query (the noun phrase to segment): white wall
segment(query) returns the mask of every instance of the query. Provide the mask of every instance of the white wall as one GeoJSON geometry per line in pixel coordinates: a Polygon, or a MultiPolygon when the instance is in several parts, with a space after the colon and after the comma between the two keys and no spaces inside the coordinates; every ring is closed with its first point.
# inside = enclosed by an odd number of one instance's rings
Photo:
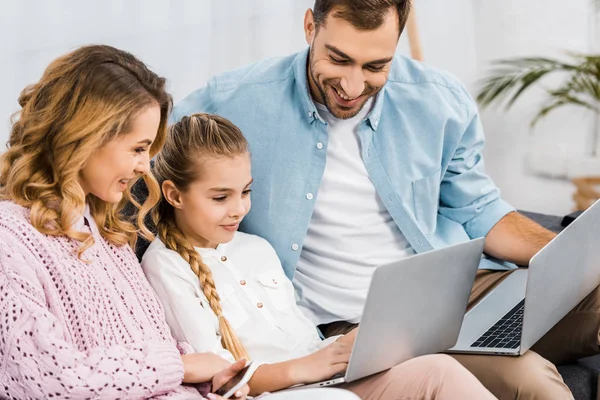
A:
{"type": "MultiPolygon", "coordinates": [[[[589,153],[590,136],[593,132],[593,122],[590,114],[573,107],[557,110],[541,121],[532,131],[529,127],[529,122],[536,112],[544,97],[543,89],[538,89],[522,98],[508,113],[498,106],[482,112],[482,119],[487,135],[487,149],[485,154],[488,171],[502,190],[503,197],[519,208],[561,214],[569,212],[573,206],[571,198],[574,187],[568,180],[552,179],[532,175],[532,166],[550,171],[553,167],[558,168],[566,158],[577,159],[589,153]],[[541,155],[545,159],[540,162],[535,162],[541,155]]],[[[529,56],[565,57],[565,51],[580,52],[590,51],[592,43],[590,33],[593,5],[591,0],[572,0],[567,3],[559,0],[497,0],[491,1],[473,1],[477,77],[483,76],[490,61],[496,59],[529,56]]],[[[550,87],[558,81],[551,78],[544,86],[550,87]]]]}
{"type": "Polygon", "coordinates": [[[170,89],[176,101],[203,84],[213,74],[267,57],[283,55],[300,50],[306,46],[302,32],[304,11],[312,5],[312,0],[75,0],[0,0],[0,122],[0,143],[4,144],[8,136],[8,117],[18,109],[17,98],[22,87],[39,79],[46,65],[56,57],[84,44],[99,43],[112,45],[132,52],[169,80],[170,89]]]}
{"type": "MultiPolygon", "coordinates": [[[[18,109],[16,100],[21,89],[39,78],[46,65],[54,58],[83,44],[105,43],[131,51],[168,79],[176,101],[205,83],[208,77],[218,72],[267,57],[289,54],[305,47],[302,29],[304,10],[313,4],[311,0],[0,0],[0,140],[4,144],[8,136],[8,117],[18,109]]],[[[568,9],[561,0],[413,0],[416,5],[421,37],[427,62],[454,73],[474,91],[477,78],[481,76],[489,60],[504,57],[531,55],[559,55],[563,49],[586,51],[589,46],[589,16],[592,0],[570,0],[568,9]]],[[[532,136],[529,131],[528,122],[541,96],[539,92],[530,96],[508,113],[492,110],[483,112],[483,121],[488,135],[488,145],[485,153],[488,171],[500,187],[505,198],[519,208],[564,214],[571,209],[570,182],[533,177],[525,163],[532,146],[552,154],[557,151],[573,154],[585,153],[586,136],[591,133],[590,120],[573,109],[560,112],[541,123],[532,136]]],[[[399,52],[407,53],[407,41],[402,37],[399,52]]]]}

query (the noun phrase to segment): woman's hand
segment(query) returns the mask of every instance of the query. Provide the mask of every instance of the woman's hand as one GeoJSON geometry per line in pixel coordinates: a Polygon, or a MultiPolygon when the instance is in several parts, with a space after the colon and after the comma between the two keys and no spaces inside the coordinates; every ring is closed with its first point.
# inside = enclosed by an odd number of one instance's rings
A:
{"type": "MultiPolygon", "coordinates": [[[[211,400],[226,400],[221,396],[211,393],[210,392],[207,396],[208,399],[211,400]]],[[[245,394],[244,397],[241,399],[246,399],[246,398],[245,394]]]]}
{"type": "MultiPolygon", "coordinates": [[[[212,391],[215,392],[235,376],[239,372],[246,366],[246,360],[241,359],[215,374],[212,380],[212,391]]],[[[247,384],[234,393],[233,398],[246,399],[246,397],[249,392],[249,387],[247,384]]],[[[223,397],[218,396],[214,399],[219,399],[223,397]]]]}
{"type": "Polygon", "coordinates": [[[183,361],[184,372],[183,383],[201,383],[211,381],[220,372],[232,365],[230,362],[219,356],[213,353],[191,353],[189,354],[181,355],[182,363],[183,361]]]}
{"type": "Polygon", "coordinates": [[[295,360],[292,370],[292,379],[297,383],[312,383],[327,379],[339,373],[344,372],[347,368],[353,345],[350,340],[343,341],[341,338],[316,352],[302,358],[295,360]]]}

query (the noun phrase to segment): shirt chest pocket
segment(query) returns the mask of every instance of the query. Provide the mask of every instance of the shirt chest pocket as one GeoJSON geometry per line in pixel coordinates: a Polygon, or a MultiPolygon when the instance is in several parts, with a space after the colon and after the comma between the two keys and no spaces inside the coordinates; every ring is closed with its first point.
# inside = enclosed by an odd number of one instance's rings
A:
{"type": "Polygon", "coordinates": [[[219,289],[221,303],[221,307],[224,315],[234,329],[238,328],[246,322],[249,317],[247,313],[235,292],[233,286],[225,284],[221,286],[219,289]]]}
{"type": "Polygon", "coordinates": [[[434,173],[418,179],[412,182],[414,201],[415,216],[420,228],[426,235],[434,232],[436,228],[440,194],[440,180],[441,168],[434,173]]]}
{"type": "Polygon", "coordinates": [[[295,297],[293,287],[289,282],[283,272],[275,271],[269,271],[257,276],[256,279],[262,288],[273,307],[278,310],[285,313],[293,313],[293,308],[295,305],[295,297]]]}

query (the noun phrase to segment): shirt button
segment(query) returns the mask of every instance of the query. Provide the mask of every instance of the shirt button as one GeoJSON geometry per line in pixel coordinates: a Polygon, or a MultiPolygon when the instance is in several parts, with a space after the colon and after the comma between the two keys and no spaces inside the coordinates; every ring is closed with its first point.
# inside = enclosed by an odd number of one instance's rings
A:
{"type": "Polygon", "coordinates": [[[227,257],[226,256],[222,256],[221,259],[221,261],[225,262],[226,260],[227,262],[227,257]]]}
{"type": "Polygon", "coordinates": [[[242,281],[241,279],[239,283],[241,283],[239,284],[243,286],[246,285],[246,281],[242,279],[242,281]]]}
{"type": "Polygon", "coordinates": [[[313,116],[313,112],[311,111],[310,110],[307,114],[308,117],[312,117],[313,116]]]}
{"type": "Polygon", "coordinates": [[[316,146],[317,148],[317,149],[321,150],[323,148],[323,144],[322,142],[318,142],[316,146]]]}
{"type": "Polygon", "coordinates": [[[292,244],[291,248],[293,251],[297,251],[299,248],[298,244],[294,243],[295,244],[292,244]]]}
{"type": "Polygon", "coordinates": [[[312,193],[308,193],[306,196],[306,197],[308,200],[312,200],[313,199],[313,195],[312,193]]]}
{"type": "Polygon", "coordinates": [[[257,302],[257,307],[260,308],[264,307],[263,306],[263,303],[259,302],[258,304],[257,302]]]}

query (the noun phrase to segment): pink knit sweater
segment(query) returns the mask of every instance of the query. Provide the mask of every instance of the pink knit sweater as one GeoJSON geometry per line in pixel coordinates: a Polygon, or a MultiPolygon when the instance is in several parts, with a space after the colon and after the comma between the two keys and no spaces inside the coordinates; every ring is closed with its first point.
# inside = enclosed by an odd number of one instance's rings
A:
{"type": "Polygon", "coordinates": [[[160,395],[170,398],[202,398],[196,390],[182,385],[183,369],[179,349],[185,349],[185,345],[178,347],[171,335],[160,304],[146,280],[130,247],[112,245],[101,237],[93,220],[88,212],[77,224],[78,230],[92,232],[96,243],[82,255],[89,263],[77,259],[76,252],[80,243],[65,237],[49,237],[38,232],[29,221],[29,210],[6,200],[0,203],[0,398],[107,398],[142,398],[160,395]]]}

